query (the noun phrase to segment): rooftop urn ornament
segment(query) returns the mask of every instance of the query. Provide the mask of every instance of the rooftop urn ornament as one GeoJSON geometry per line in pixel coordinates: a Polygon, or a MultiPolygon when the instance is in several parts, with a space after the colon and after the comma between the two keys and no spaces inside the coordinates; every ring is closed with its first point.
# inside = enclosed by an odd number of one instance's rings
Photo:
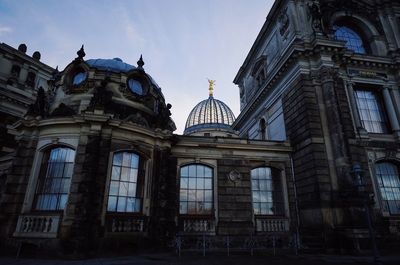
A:
{"type": "Polygon", "coordinates": [[[83,43],[81,47],[77,52],[78,58],[76,59],[83,59],[84,56],[85,58],[86,53],[85,55],[84,47],[83,43]]]}
{"type": "Polygon", "coordinates": [[[217,80],[214,80],[208,79],[209,87],[209,96],[212,97],[213,97],[214,86],[216,81],[217,80]]]}
{"type": "Polygon", "coordinates": [[[142,56],[141,54],[139,61],[138,59],[137,64],[139,69],[143,69],[144,64],[145,64],[143,60],[142,56]]]}

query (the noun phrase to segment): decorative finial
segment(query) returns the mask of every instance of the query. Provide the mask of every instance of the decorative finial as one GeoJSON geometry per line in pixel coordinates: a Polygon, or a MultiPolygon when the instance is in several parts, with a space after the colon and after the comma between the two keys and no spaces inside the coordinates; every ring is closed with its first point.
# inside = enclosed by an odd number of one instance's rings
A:
{"type": "Polygon", "coordinates": [[[138,68],[143,68],[144,63],[145,64],[143,60],[142,55],[141,55],[139,60],[137,62],[138,68]]]}
{"type": "Polygon", "coordinates": [[[86,54],[85,54],[84,50],[84,46],[83,44],[78,52],[77,51],[78,58],[82,59],[86,54]]]}
{"type": "Polygon", "coordinates": [[[217,80],[214,80],[208,79],[209,85],[209,96],[212,97],[213,97],[214,85],[216,81],[217,80]]]}

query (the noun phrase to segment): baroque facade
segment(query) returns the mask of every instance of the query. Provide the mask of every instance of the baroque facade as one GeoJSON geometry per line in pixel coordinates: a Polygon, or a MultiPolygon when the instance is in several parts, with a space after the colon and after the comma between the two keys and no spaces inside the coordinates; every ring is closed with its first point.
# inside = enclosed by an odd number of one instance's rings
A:
{"type": "Polygon", "coordinates": [[[15,242],[62,250],[65,254],[124,246],[144,247],[155,244],[165,245],[176,236],[194,238],[200,235],[212,238],[251,236],[279,238],[280,245],[313,248],[361,248],[371,237],[367,220],[373,220],[377,237],[388,242],[398,242],[400,233],[400,181],[399,177],[400,97],[400,4],[392,1],[281,0],[276,2],[234,81],[240,88],[241,112],[236,119],[228,106],[213,97],[213,81],[209,80],[209,97],[195,106],[189,115],[183,136],[174,134],[175,124],[170,118],[173,108],[166,101],[160,87],[145,70],[142,56],[135,67],[118,59],[87,59],[83,46],[68,66],[60,72],[40,62],[40,55],[26,56],[26,46],[21,45],[17,50],[2,43],[0,56],[2,144],[1,149],[0,237],[3,242],[15,242]]]}

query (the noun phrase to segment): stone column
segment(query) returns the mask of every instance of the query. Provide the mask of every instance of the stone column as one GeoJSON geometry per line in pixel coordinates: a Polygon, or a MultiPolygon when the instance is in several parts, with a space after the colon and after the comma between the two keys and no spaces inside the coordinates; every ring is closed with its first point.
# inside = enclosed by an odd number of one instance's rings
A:
{"type": "Polygon", "coordinates": [[[382,91],[384,100],[384,102],[387,112],[391,126],[394,132],[396,132],[397,135],[400,136],[400,126],[397,117],[393,102],[390,95],[389,88],[386,86],[384,86],[382,91]]]}
{"type": "Polygon", "coordinates": [[[359,114],[357,105],[354,91],[353,86],[354,88],[354,83],[352,82],[347,82],[347,87],[349,98],[350,103],[354,121],[356,129],[358,130],[363,127],[361,123],[360,115],[359,114]]]}
{"type": "Polygon", "coordinates": [[[393,85],[390,89],[391,95],[394,105],[395,110],[397,115],[398,120],[400,120],[400,92],[398,88],[394,86],[393,85]]]}

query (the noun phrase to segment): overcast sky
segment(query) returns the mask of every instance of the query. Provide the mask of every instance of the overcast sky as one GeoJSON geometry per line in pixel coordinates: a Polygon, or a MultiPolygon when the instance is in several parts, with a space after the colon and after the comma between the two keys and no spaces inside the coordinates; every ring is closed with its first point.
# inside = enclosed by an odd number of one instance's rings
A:
{"type": "Polygon", "coordinates": [[[264,22],[274,0],[133,0],[129,1],[81,0],[58,1],[48,0],[0,0],[0,41],[17,48],[20,43],[25,43],[28,48],[27,54],[31,55],[35,51],[40,51],[43,62],[61,70],[74,59],[81,44],[85,45],[86,59],[97,58],[120,58],[125,62],[135,65],[139,57],[143,54],[146,72],[150,74],[162,88],[166,101],[172,104],[172,117],[178,127],[176,133],[183,133],[187,116],[195,105],[208,97],[208,78],[216,80],[214,97],[226,103],[237,116],[240,108],[238,87],[232,81],[244,60],[264,22]]]}

